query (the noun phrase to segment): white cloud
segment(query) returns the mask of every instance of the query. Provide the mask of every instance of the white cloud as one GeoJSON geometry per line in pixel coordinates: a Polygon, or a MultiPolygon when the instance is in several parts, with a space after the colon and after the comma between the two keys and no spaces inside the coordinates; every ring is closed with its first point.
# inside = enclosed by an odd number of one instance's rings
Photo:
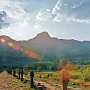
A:
{"type": "Polygon", "coordinates": [[[9,36],[14,39],[17,40],[26,40],[33,37],[38,33],[42,32],[43,30],[41,25],[40,24],[38,19],[36,19],[36,14],[35,14],[28,12],[25,11],[23,6],[20,6],[22,5],[20,4],[24,2],[19,2],[20,1],[13,2],[10,0],[7,1],[10,3],[4,2],[6,4],[3,4],[2,8],[5,12],[6,10],[7,15],[10,19],[9,20],[11,24],[11,25],[7,27],[9,28],[5,28],[1,29],[0,35],[5,35],[9,36]]]}
{"type": "MultiPolygon", "coordinates": [[[[40,32],[45,31],[50,31],[46,29],[49,29],[47,28],[49,27],[47,26],[52,27],[52,26],[49,26],[49,25],[53,24],[54,21],[54,23],[58,22],[56,23],[61,23],[62,21],[67,22],[85,23],[90,23],[90,20],[85,18],[79,18],[75,16],[76,12],[73,13],[69,11],[68,10],[68,14],[64,11],[67,11],[66,9],[74,9],[82,5],[81,1],[78,5],[77,2],[75,2],[76,4],[71,4],[71,7],[67,2],[63,3],[64,0],[57,0],[57,2],[54,6],[54,7],[50,9],[48,8],[44,9],[42,7],[40,11],[40,9],[35,12],[29,12],[25,11],[24,2],[19,1],[21,0],[15,0],[13,3],[13,0],[1,0],[0,3],[0,10],[2,10],[6,11],[8,17],[8,21],[11,23],[9,27],[7,28],[2,29],[0,33],[0,35],[6,35],[11,37],[17,40],[25,40],[33,37],[40,32]],[[62,10],[62,8],[66,8],[64,9],[66,10],[62,10]]],[[[79,0],[75,0],[77,1],[79,0]]]]}
{"type": "Polygon", "coordinates": [[[6,4],[10,4],[10,0],[0,0],[0,8],[6,6],[8,5],[6,4]]]}
{"type": "Polygon", "coordinates": [[[54,17],[53,21],[58,22],[58,23],[63,21],[68,22],[72,22],[81,23],[85,23],[90,24],[90,19],[83,19],[75,18],[74,16],[70,16],[70,17],[62,14],[58,14],[54,17]]]}
{"type": "Polygon", "coordinates": [[[38,33],[42,31],[44,29],[40,29],[42,28],[38,25],[36,26],[37,25],[33,23],[35,22],[29,22],[29,18],[30,20],[29,16],[28,19],[22,22],[17,23],[11,26],[6,29],[2,30],[2,34],[5,35],[9,36],[14,39],[17,40],[26,40],[31,38],[32,36],[32,38],[38,33]]]}
{"type": "MultiPolygon", "coordinates": [[[[75,0],[71,2],[67,1],[67,3],[65,3],[65,0],[58,0],[53,9],[52,9],[52,15],[54,15],[54,21],[56,21],[56,22],[66,21],[66,22],[88,23],[89,24],[90,23],[90,19],[86,19],[87,17],[84,18],[79,18],[80,16],[77,16],[77,14],[78,12],[74,12],[74,10],[73,9],[80,7],[84,3],[83,0],[78,1],[78,0],[75,1],[75,0]],[[66,13],[65,11],[68,11],[68,8],[73,10],[73,12],[69,12],[69,14],[66,13]],[[64,10],[64,8],[66,9],[64,10]],[[75,13],[73,14],[73,13],[75,13]],[[66,8],[65,7],[66,7],[66,8]],[[67,10],[66,10],[67,9],[67,10]],[[75,15],[76,14],[76,15],[75,15]]],[[[84,12],[84,11],[83,11],[84,12]]],[[[79,12],[80,13],[80,12],[79,12]]],[[[82,16],[81,17],[82,17],[82,16]]]]}
{"type": "Polygon", "coordinates": [[[73,14],[72,13],[70,14],[71,13],[67,14],[64,9],[63,11],[62,8],[63,10],[66,6],[68,8],[69,7],[71,9],[77,8],[83,4],[83,0],[78,1],[78,0],[75,1],[75,0],[72,2],[68,3],[69,1],[64,3],[64,0],[57,0],[57,2],[53,8],[51,10],[49,9],[39,11],[37,15],[36,14],[36,19],[42,23],[40,24],[44,23],[53,22],[51,21],[58,22],[59,23],[63,21],[68,22],[84,23],[90,24],[88,23],[90,23],[90,19],[83,18],[79,18],[73,14]]]}
{"type": "Polygon", "coordinates": [[[37,15],[36,14],[36,19],[40,21],[45,21],[43,22],[47,21],[52,18],[52,15],[49,9],[45,9],[47,10],[43,10],[39,11],[37,15]]]}
{"type": "Polygon", "coordinates": [[[52,10],[52,14],[56,14],[56,12],[58,9],[59,11],[62,5],[61,0],[58,0],[53,9],[52,10]]]}

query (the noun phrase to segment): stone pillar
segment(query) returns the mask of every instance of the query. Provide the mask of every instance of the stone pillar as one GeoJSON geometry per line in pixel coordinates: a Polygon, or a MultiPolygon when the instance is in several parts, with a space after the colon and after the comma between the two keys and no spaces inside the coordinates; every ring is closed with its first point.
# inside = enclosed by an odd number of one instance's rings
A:
{"type": "Polygon", "coordinates": [[[30,85],[32,89],[34,86],[34,72],[32,70],[30,73],[30,85]]]}
{"type": "Polygon", "coordinates": [[[24,78],[23,77],[23,66],[21,69],[21,80],[22,82],[24,78]]]}
{"type": "Polygon", "coordinates": [[[14,67],[12,67],[12,72],[13,76],[16,76],[16,68],[14,67]]]}
{"type": "Polygon", "coordinates": [[[21,78],[20,73],[21,75],[21,71],[19,67],[18,72],[18,79],[20,79],[21,78]]]}

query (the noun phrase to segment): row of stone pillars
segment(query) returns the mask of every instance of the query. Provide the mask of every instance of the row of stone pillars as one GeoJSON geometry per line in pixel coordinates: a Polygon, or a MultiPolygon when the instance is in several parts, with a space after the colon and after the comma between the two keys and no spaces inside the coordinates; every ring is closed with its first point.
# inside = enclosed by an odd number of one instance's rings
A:
{"type": "MultiPolygon", "coordinates": [[[[23,75],[24,77],[24,72],[23,67],[19,67],[21,68],[18,68],[18,80],[19,78],[22,82],[24,79],[23,75]]],[[[30,85],[32,89],[34,86],[34,72],[32,71],[30,71],[30,85]]],[[[16,74],[16,68],[14,66],[12,69],[12,74],[15,78],[17,75],[16,76],[17,72],[16,74]]]]}

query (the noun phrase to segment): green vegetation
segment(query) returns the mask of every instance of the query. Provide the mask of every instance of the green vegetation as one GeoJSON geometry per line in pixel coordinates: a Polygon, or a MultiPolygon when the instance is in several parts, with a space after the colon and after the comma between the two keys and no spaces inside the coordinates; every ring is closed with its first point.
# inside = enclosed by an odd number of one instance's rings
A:
{"type": "MultiPolygon", "coordinates": [[[[90,90],[90,69],[90,65],[77,65],[76,67],[75,65],[74,71],[73,69],[72,74],[70,80],[69,86],[75,88],[82,88],[82,90],[89,90],[90,90]],[[84,84],[87,83],[89,84],[89,86],[84,87],[84,89],[83,88],[81,85],[82,84],[84,84]]],[[[48,70],[48,69],[45,71],[44,72],[45,66],[40,63],[41,64],[36,64],[37,67],[34,68],[38,68],[36,69],[38,70],[34,71],[34,76],[35,74],[34,80],[38,81],[38,82],[40,81],[45,82],[53,86],[58,87],[62,84],[60,78],[61,77],[59,73],[60,73],[60,70],[56,70],[56,71],[54,70],[52,71],[50,66],[46,66],[51,69],[48,70]],[[41,68],[43,67],[44,69],[41,68]]],[[[19,88],[23,90],[33,90],[30,88],[30,84],[28,83],[26,83],[23,81],[18,80],[16,77],[13,77],[11,85],[11,87],[12,85],[15,90],[17,89],[15,88],[19,88]]],[[[24,69],[24,80],[30,80],[30,66],[26,65],[28,66],[26,66],[22,69],[24,69]]],[[[17,68],[16,71],[17,74],[15,75],[18,75],[18,70],[17,68]]],[[[63,64],[62,63],[63,67],[66,62],[63,64]]]]}
{"type": "Polygon", "coordinates": [[[17,90],[21,89],[19,90],[32,90],[30,87],[30,85],[26,84],[15,78],[13,79],[12,80],[11,86],[12,84],[13,89],[17,90]]]}
{"type": "MultiPolygon", "coordinates": [[[[76,70],[73,70],[71,80],[69,84],[69,86],[73,87],[74,88],[80,88],[81,87],[81,83],[89,83],[89,86],[90,84],[90,65],[86,65],[79,67],[78,66],[74,69],[76,70]]],[[[59,73],[60,72],[56,72],[54,71],[52,72],[35,72],[35,80],[40,81],[46,82],[50,84],[55,86],[56,85],[61,85],[61,83],[59,79],[60,78],[59,73]]],[[[88,88],[88,86],[83,90],[90,90],[90,86],[88,88]]]]}

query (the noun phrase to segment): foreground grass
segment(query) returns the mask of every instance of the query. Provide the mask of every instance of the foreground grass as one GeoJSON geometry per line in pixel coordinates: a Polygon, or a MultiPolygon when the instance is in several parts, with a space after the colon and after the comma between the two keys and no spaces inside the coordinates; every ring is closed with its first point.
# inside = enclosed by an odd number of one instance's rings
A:
{"type": "Polygon", "coordinates": [[[13,88],[13,89],[18,90],[34,90],[30,88],[30,85],[23,82],[15,78],[12,79],[12,84],[11,84],[13,88]]]}
{"type": "MultiPolygon", "coordinates": [[[[54,86],[57,85],[61,85],[61,84],[60,80],[58,76],[58,72],[38,72],[36,73],[35,74],[35,79],[38,81],[43,81],[48,83],[54,86]]],[[[75,88],[81,88],[80,85],[79,81],[80,82],[83,82],[83,80],[81,76],[82,76],[82,73],[80,71],[76,71],[72,73],[73,78],[72,76],[71,80],[72,78],[75,82],[74,83],[72,82],[69,83],[69,86],[75,88]]],[[[90,90],[90,87],[86,88],[88,87],[85,88],[81,90],[90,90]]]]}

